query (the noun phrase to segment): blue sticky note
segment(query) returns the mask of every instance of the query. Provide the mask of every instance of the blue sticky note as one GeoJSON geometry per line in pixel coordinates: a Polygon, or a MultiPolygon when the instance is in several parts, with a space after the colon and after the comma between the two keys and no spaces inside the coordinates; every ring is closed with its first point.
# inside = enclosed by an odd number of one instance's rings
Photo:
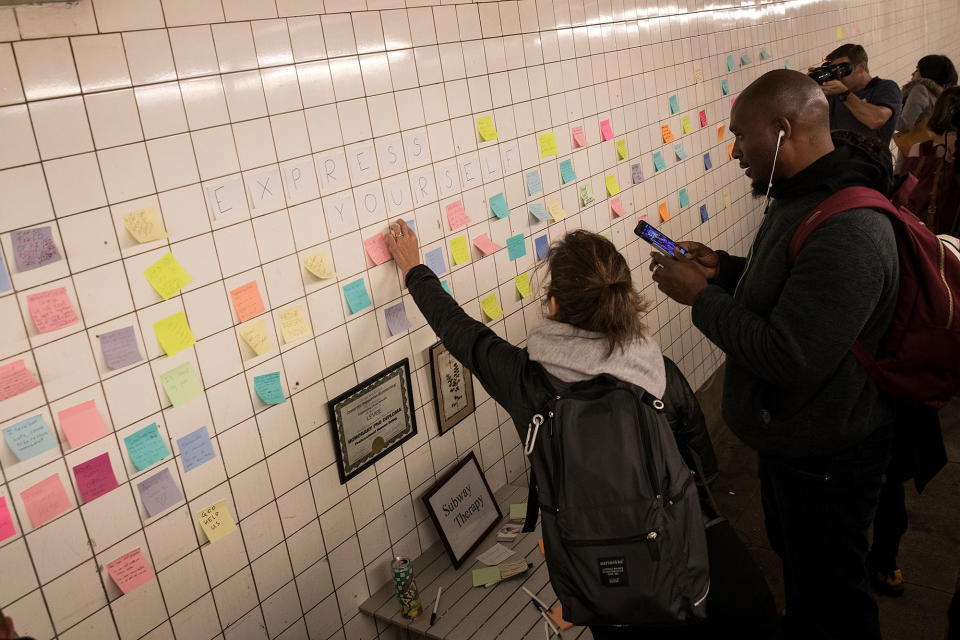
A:
{"type": "Polygon", "coordinates": [[[42,453],[58,447],[58,442],[46,424],[42,415],[38,414],[18,422],[3,429],[3,438],[18,460],[24,461],[42,453]]]}
{"type": "Polygon", "coordinates": [[[683,147],[682,143],[677,143],[674,148],[676,156],[678,160],[683,160],[687,158],[687,155],[683,147]]]}
{"type": "Polygon", "coordinates": [[[709,152],[703,156],[705,170],[708,170],[712,169],[712,163],[711,158],[709,152]]]}
{"type": "Polygon", "coordinates": [[[286,398],[283,391],[279,372],[272,372],[267,374],[254,376],[254,389],[257,395],[264,403],[272,405],[286,403],[286,398]]]}
{"type": "Polygon", "coordinates": [[[124,438],[124,442],[129,456],[135,467],[139,470],[143,470],[162,460],[171,454],[155,422],[145,427],[124,438]]]}
{"type": "Polygon", "coordinates": [[[680,207],[683,208],[689,206],[689,196],[686,189],[680,189],[679,194],[679,199],[680,207]]]}
{"type": "Polygon", "coordinates": [[[750,64],[752,61],[750,57],[747,52],[743,52],[740,56],[741,64],[744,65],[750,64]]]}
{"type": "Polygon", "coordinates": [[[642,168],[642,166],[638,163],[631,166],[632,178],[632,183],[637,184],[641,183],[644,179],[642,168]]]}
{"type": "Polygon", "coordinates": [[[442,247],[439,247],[427,252],[424,256],[425,263],[438,277],[446,273],[447,269],[445,264],[442,247]]]}
{"type": "Polygon", "coordinates": [[[498,193],[489,199],[490,208],[497,218],[502,219],[508,216],[510,212],[503,193],[498,193]]]}
{"type": "Polygon", "coordinates": [[[159,472],[141,482],[137,486],[143,506],[149,517],[153,517],[176,504],[184,500],[183,495],[173,479],[169,469],[165,467],[159,472]]]}
{"type": "Polygon", "coordinates": [[[706,222],[709,218],[708,212],[706,203],[700,206],[700,213],[701,223],[706,222]]]}
{"type": "Polygon", "coordinates": [[[214,458],[215,454],[206,426],[204,426],[189,434],[177,440],[177,444],[180,452],[182,465],[185,472],[188,472],[214,458]]]}
{"type": "Polygon", "coordinates": [[[730,91],[729,90],[728,82],[727,79],[722,79],[721,82],[722,94],[724,95],[728,95],[730,91]]]}
{"type": "Polygon", "coordinates": [[[526,250],[525,237],[522,233],[507,238],[506,243],[508,251],[508,255],[510,262],[526,255],[527,251],[526,250]]]}
{"type": "Polygon", "coordinates": [[[343,287],[343,292],[351,312],[355,314],[371,306],[372,302],[366,289],[364,280],[361,278],[353,282],[349,283],[343,287]]]}
{"type": "Polygon", "coordinates": [[[578,178],[577,177],[572,164],[572,159],[568,158],[560,162],[561,179],[564,184],[574,181],[578,178]]]}
{"type": "Polygon", "coordinates": [[[3,293],[11,289],[11,284],[8,272],[4,260],[2,250],[0,250],[0,293],[3,293]]]}
{"type": "Polygon", "coordinates": [[[671,114],[677,114],[680,110],[678,99],[675,94],[669,96],[669,105],[671,114]]]}
{"type": "Polygon", "coordinates": [[[416,234],[416,230],[415,221],[412,219],[405,221],[409,228],[416,234]]]}
{"type": "Polygon", "coordinates": [[[530,213],[537,219],[541,221],[548,221],[551,217],[547,211],[542,203],[531,203],[529,206],[530,213]]]}
{"type": "Polygon", "coordinates": [[[728,71],[734,71],[736,67],[735,61],[733,55],[728,55],[727,58],[727,67],[728,71]]]}
{"type": "Polygon", "coordinates": [[[452,296],[452,292],[449,285],[447,280],[443,280],[442,282],[441,280],[441,285],[446,292],[450,295],[452,296]]]}
{"type": "Polygon", "coordinates": [[[531,196],[542,192],[542,184],[539,171],[533,170],[526,173],[527,194],[531,196]]]}
{"type": "Polygon", "coordinates": [[[546,255],[548,251],[549,247],[549,242],[547,237],[545,234],[535,238],[535,248],[538,259],[543,259],[546,255]]]}
{"type": "Polygon", "coordinates": [[[766,60],[772,58],[765,48],[761,48],[760,51],[760,58],[766,60]]]}
{"type": "Polygon", "coordinates": [[[658,171],[662,170],[666,168],[666,164],[661,152],[656,150],[653,155],[653,160],[655,168],[658,171]]]}

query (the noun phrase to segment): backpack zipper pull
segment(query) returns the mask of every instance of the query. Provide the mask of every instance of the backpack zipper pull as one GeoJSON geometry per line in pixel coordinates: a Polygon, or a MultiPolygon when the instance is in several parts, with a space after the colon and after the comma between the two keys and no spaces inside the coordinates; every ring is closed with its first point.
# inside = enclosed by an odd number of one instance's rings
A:
{"type": "Polygon", "coordinates": [[[532,423],[528,424],[528,428],[524,446],[524,453],[528,456],[532,454],[540,427],[543,422],[543,416],[539,414],[535,414],[532,419],[532,423]]]}
{"type": "Polygon", "coordinates": [[[661,560],[658,542],[659,530],[653,530],[648,532],[645,538],[652,560],[657,561],[661,560]]]}
{"type": "MultiPolygon", "coordinates": [[[[554,432],[553,430],[554,418],[555,415],[553,411],[548,411],[548,415],[550,422],[550,427],[549,434],[552,439],[554,432]]],[[[559,401],[561,398],[560,394],[555,396],[555,401],[559,401]]]]}

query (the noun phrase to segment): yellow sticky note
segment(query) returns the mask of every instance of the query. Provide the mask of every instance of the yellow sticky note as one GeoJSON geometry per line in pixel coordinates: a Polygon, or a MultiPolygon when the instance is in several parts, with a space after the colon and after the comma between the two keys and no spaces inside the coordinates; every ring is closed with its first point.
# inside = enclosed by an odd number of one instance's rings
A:
{"type": "Polygon", "coordinates": [[[843,31],[842,27],[838,26],[836,30],[836,39],[840,41],[843,37],[843,31]]]}
{"type": "Polygon", "coordinates": [[[541,157],[546,157],[557,154],[558,152],[555,134],[553,131],[539,135],[539,144],[541,157]]]}
{"type": "Polygon", "coordinates": [[[496,320],[502,316],[503,312],[496,297],[495,293],[492,293],[481,300],[481,306],[486,316],[491,320],[496,320]]]}
{"type": "Polygon", "coordinates": [[[450,240],[450,247],[452,256],[455,264],[461,264],[470,260],[470,252],[466,236],[458,236],[450,240]]]}
{"type": "Polygon", "coordinates": [[[666,203],[659,203],[658,209],[659,215],[662,221],[666,221],[670,219],[670,215],[666,203]]]}
{"type": "Polygon", "coordinates": [[[191,346],[196,342],[187,322],[185,314],[181,311],[153,324],[157,339],[167,355],[173,355],[191,346]]]}
{"type": "Polygon", "coordinates": [[[498,138],[498,134],[493,124],[491,116],[484,116],[476,119],[476,123],[478,132],[483,140],[486,141],[493,140],[498,138]]]}
{"type": "Polygon", "coordinates": [[[613,196],[619,193],[621,190],[618,184],[615,174],[610,174],[605,177],[606,189],[609,196],[613,196]]]}
{"type": "Polygon", "coordinates": [[[724,205],[728,208],[731,204],[731,197],[729,193],[730,192],[723,192],[723,197],[724,205]]]}
{"type": "Polygon", "coordinates": [[[621,139],[616,141],[616,148],[619,160],[623,160],[628,159],[629,155],[628,153],[625,139],[621,139]]]}
{"type": "Polygon", "coordinates": [[[316,254],[308,256],[304,259],[304,266],[309,272],[318,278],[325,279],[336,277],[336,273],[329,257],[324,251],[316,254]]]}
{"type": "Polygon", "coordinates": [[[146,208],[131,212],[124,216],[124,224],[127,231],[139,243],[144,243],[166,238],[167,234],[164,228],[163,224],[158,215],[155,207],[151,206],[146,208]]]}
{"type": "Polygon", "coordinates": [[[691,129],[691,124],[688,116],[683,116],[681,120],[682,128],[682,134],[686,134],[690,133],[691,129]]]}
{"type": "Polygon", "coordinates": [[[292,308],[283,310],[278,313],[278,318],[281,334],[285,343],[293,342],[306,336],[310,335],[310,328],[303,313],[302,307],[298,306],[292,308]]]}
{"type": "Polygon", "coordinates": [[[201,526],[209,541],[214,543],[236,530],[236,524],[224,499],[211,506],[198,512],[197,516],[201,526]]]}
{"type": "Polygon", "coordinates": [[[553,201],[547,204],[547,209],[554,220],[559,221],[566,217],[566,213],[562,206],[561,201],[553,201]]]}
{"type": "Polygon", "coordinates": [[[526,273],[515,276],[515,284],[518,292],[522,298],[529,297],[532,293],[529,281],[529,275],[526,273]]]}
{"type": "Polygon", "coordinates": [[[703,72],[701,67],[698,65],[694,67],[694,82],[697,83],[703,82],[703,72]]]}
{"type": "Polygon", "coordinates": [[[254,351],[258,356],[266,353],[273,348],[272,342],[267,331],[265,320],[261,319],[240,328],[239,333],[241,337],[254,351]]]}
{"type": "Polygon", "coordinates": [[[163,299],[167,300],[174,295],[184,286],[190,282],[191,278],[175,259],[172,253],[168,253],[145,270],[144,274],[149,283],[163,299]]]}

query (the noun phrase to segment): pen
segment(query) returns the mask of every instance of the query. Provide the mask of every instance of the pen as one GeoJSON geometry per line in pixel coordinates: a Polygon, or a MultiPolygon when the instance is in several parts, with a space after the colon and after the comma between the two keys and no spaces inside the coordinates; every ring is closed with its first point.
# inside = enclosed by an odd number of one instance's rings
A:
{"type": "Polygon", "coordinates": [[[438,586],[438,589],[433,609],[430,620],[430,627],[434,624],[436,620],[438,607],[441,593],[442,589],[442,586],[438,586]]]}
{"type": "Polygon", "coordinates": [[[540,599],[524,586],[521,586],[525,593],[531,597],[531,601],[544,620],[558,637],[562,637],[558,628],[549,617],[546,612],[548,609],[544,603],[540,599]]]}

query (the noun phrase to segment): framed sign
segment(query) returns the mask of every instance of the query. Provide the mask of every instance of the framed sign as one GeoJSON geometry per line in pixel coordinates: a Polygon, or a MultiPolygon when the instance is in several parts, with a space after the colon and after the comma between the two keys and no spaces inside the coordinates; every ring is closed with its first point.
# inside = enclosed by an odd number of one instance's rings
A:
{"type": "Polygon", "coordinates": [[[474,452],[472,451],[449,472],[434,484],[423,497],[425,505],[436,527],[455,569],[459,568],[463,561],[480,543],[486,535],[498,525],[502,517],[502,513],[478,464],[474,452]]]}
{"type": "Polygon", "coordinates": [[[432,380],[439,431],[442,435],[475,411],[472,377],[471,373],[446,349],[442,342],[437,342],[430,349],[432,380]]]}
{"type": "Polygon", "coordinates": [[[341,485],[417,433],[417,428],[410,379],[409,360],[405,358],[328,402],[333,430],[341,485]]]}

